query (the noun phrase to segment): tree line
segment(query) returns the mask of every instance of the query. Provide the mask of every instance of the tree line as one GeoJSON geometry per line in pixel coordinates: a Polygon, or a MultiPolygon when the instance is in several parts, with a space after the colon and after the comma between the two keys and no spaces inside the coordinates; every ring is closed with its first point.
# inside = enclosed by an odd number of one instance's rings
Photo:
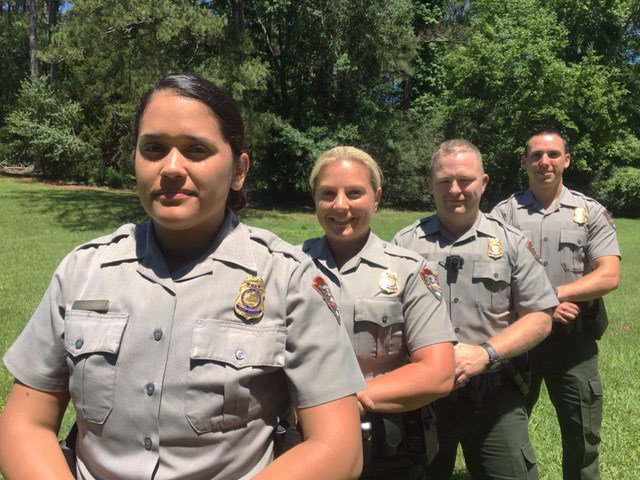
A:
{"type": "Polygon", "coordinates": [[[223,86],[238,100],[244,115],[252,164],[250,194],[253,203],[308,203],[307,175],[316,154],[338,144],[351,144],[369,151],[383,167],[385,206],[431,208],[423,179],[432,151],[442,140],[456,137],[469,139],[481,149],[491,179],[485,198],[489,205],[525,185],[518,163],[527,133],[538,127],[555,127],[567,135],[573,163],[566,182],[598,197],[618,215],[637,216],[640,211],[640,16],[640,1],[631,0],[140,0],[133,2],[121,0],[27,0],[0,2],[0,163],[35,166],[48,179],[121,187],[133,184],[131,125],[138,97],[160,77],[169,73],[195,72],[223,86]]]}

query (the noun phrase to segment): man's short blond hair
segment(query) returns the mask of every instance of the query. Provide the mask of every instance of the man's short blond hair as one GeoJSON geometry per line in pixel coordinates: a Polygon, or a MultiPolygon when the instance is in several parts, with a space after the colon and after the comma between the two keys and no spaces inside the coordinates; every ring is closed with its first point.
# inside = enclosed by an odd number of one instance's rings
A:
{"type": "Polygon", "coordinates": [[[429,174],[433,175],[435,168],[437,162],[440,158],[461,153],[473,153],[476,157],[480,166],[481,171],[484,175],[484,169],[481,152],[473,143],[463,139],[453,139],[442,142],[432,156],[430,164],[429,174]]]}

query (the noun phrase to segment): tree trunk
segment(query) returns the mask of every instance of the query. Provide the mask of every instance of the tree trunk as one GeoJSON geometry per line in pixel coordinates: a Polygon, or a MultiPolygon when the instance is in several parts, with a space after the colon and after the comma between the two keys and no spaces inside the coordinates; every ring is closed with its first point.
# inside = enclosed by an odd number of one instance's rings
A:
{"type": "MultiPolygon", "coordinates": [[[[48,0],[48,20],[47,25],[48,41],[51,46],[51,42],[53,30],[57,22],[57,13],[59,6],[59,0],[48,0]]],[[[55,60],[50,63],[49,68],[50,83],[53,84],[55,83],[57,74],[57,63],[55,60]]]]}
{"type": "Polygon", "coordinates": [[[36,5],[36,0],[28,0],[29,14],[29,43],[30,65],[31,78],[34,78],[38,76],[38,63],[36,55],[37,45],[37,28],[36,5]]]}

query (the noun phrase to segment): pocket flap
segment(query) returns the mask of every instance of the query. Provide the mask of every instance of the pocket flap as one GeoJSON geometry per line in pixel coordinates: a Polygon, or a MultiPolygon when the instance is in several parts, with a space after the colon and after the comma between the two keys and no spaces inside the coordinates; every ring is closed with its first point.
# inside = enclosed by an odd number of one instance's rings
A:
{"type": "Polygon", "coordinates": [[[495,262],[475,261],[473,268],[473,277],[476,278],[485,279],[504,282],[510,285],[511,275],[511,268],[506,262],[495,262]]]}
{"type": "Polygon", "coordinates": [[[357,298],[355,303],[354,322],[360,322],[365,321],[372,322],[384,327],[394,324],[403,322],[402,305],[400,301],[397,297],[381,297],[379,298],[357,298]]]}
{"type": "Polygon", "coordinates": [[[215,361],[231,365],[238,368],[261,366],[283,367],[286,338],[286,328],[281,326],[267,326],[245,325],[234,322],[211,319],[199,319],[196,324],[193,335],[191,351],[191,358],[197,360],[206,360],[215,361]]]}
{"type": "Polygon", "coordinates": [[[129,317],[128,313],[99,313],[90,311],[68,310],[65,316],[65,348],[70,355],[75,356],[100,352],[114,354],[118,353],[121,342],[129,317]]]}
{"type": "Polygon", "coordinates": [[[560,232],[560,243],[575,245],[579,246],[579,247],[587,245],[587,235],[585,231],[581,229],[562,229],[560,232]]]}

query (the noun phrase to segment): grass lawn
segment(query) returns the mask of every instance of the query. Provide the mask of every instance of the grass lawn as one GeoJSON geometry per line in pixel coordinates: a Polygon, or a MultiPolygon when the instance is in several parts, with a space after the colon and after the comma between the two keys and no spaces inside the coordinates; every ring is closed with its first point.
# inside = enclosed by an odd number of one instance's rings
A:
{"type": "MultiPolygon", "coordinates": [[[[0,177],[0,222],[3,242],[0,251],[0,355],[4,353],[21,330],[39,301],[57,264],[75,245],[113,230],[122,223],[143,221],[145,216],[134,193],[93,189],[59,187],[38,183],[26,178],[0,177]]],[[[640,447],[635,443],[640,436],[640,398],[638,394],[636,374],[640,369],[638,318],[640,311],[640,257],[634,241],[640,236],[640,220],[616,219],[623,254],[621,288],[606,297],[611,326],[600,344],[600,362],[605,392],[604,421],[602,428],[601,468],[602,478],[608,480],[631,480],[637,478],[637,470],[640,463],[640,447]]],[[[544,393],[532,416],[530,430],[538,459],[541,480],[561,479],[559,432],[552,407],[544,393]]],[[[294,213],[278,211],[249,210],[240,216],[248,224],[270,229],[292,243],[298,243],[309,237],[321,235],[321,231],[312,213],[294,213]]],[[[382,238],[389,240],[395,232],[427,212],[407,212],[382,209],[373,217],[372,230],[382,238]]],[[[0,406],[4,404],[12,379],[2,364],[0,368],[0,406]]],[[[461,460],[454,479],[466,479],[461,460]]],[[[66,416],[63,431],[69,428],[71,417],[66,416]]]]}

